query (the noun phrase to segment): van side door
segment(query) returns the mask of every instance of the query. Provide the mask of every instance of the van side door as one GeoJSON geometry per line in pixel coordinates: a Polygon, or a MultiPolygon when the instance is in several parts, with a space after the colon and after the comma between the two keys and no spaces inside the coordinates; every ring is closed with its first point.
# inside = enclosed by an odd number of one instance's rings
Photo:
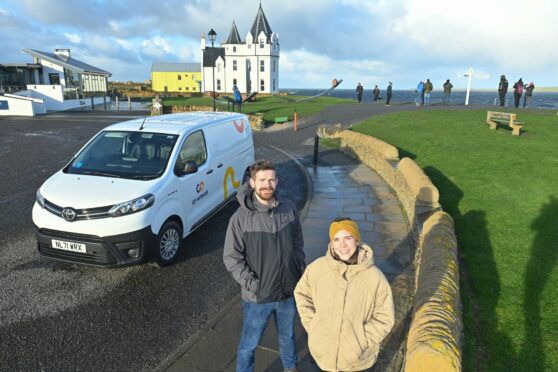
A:
{"type": "Polygon", "coordinates": [[[210,206],[208,196],[211,191],[207,187],[207,178],[212,174],[206,174],[208,167],[207,162],[208,156],[208,152],[204,134],[202,130],[198,130],[188,135],[182,144],[174,166],[175,173],[177,180],[178,188],[183,205],[183,213],[184,231],[185,235],[190,232],[194,224],[200,220],[207,213],[210,206]],[[194,161],[198,168],[197,172],[180,176],[177,171],[185,168],[187,161],[194,161]]]}

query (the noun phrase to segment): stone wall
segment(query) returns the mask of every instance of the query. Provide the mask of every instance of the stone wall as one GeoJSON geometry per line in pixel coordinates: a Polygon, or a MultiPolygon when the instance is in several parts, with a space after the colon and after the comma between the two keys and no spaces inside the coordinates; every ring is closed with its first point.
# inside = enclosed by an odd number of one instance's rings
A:
{"type": "Polygon", "coordinates": [[[397,148],[376,138],[348,130],[343,131],[321,126],[317,133],[322,137],[341,138],[341,151],[359,160],[376,171],[394,190],[408,217],[415,242],[415,294],[411,324],[406,344],[405,371],[415,372],[424,371],[461,371],[461,310],[459,290],[459,275],[457,255],[457,247],[452,218],[446,213],[442,211],[439,202],[439,191],[419,166],[410,158],[399,159],[397,148]]]}

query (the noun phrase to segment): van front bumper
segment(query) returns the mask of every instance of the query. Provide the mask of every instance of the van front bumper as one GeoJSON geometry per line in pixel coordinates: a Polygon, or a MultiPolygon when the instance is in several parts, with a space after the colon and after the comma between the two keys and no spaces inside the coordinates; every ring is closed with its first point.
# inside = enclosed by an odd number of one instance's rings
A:
{"type": "Polygon", "coordinates": [[[140,230],[123,234],[105,237],[90,235],[72,233],[41,228],[40,230],[35,224],[34,228],[37,239],[39,253],[43,256],[52,259],[83,264],[88,265],[106,267],[127,266],[142,263],[147,259],[149,250],[156,243],[156,237],[152,232],[149,226],[140,230]],[[77,252],[65,250],[53,247],[53,240],[57,240],[66,242],[84,244],[86,252],[77,252]]]}

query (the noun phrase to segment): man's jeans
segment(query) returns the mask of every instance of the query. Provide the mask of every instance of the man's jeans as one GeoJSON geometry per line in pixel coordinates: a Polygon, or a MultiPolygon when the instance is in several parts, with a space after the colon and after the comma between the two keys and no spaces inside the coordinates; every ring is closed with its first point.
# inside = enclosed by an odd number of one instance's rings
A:
{"type": "Polygon", "coordinates": [[[428,92],[426,93],[424,93],[424,97],[423,102],[425,106],[429,106],[430,102],[430,93],[428,92]]]}
{"type": "Polygon", "coordinates": [[[237,354],[237,372],[253,371],[254,367],[255,351],[271,315],[273,314],[275,319],[279,341],[279,351],[284,369],[297,368],[297,361],[294,330],[294,326],[296,314],[296,308],[293,296],[287,300],[260,304],[243,301],[243,328],[237,354]]]}

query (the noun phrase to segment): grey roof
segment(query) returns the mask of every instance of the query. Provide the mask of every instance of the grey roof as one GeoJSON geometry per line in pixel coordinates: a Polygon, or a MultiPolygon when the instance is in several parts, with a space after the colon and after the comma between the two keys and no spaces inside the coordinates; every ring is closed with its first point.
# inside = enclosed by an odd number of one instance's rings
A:
{"type": "Polygon", "coordinates": [[[71,70],[76,71],[83,73],[97,74],[100,75],[111,76],[111,73],[80,61],[73,58],[66,58],[62,56],[57,55],[53,53],[44,52],[31,49],[23,48],[23,51],[34,56],[62,66],[71,70]]]}
{"type": "Polygon", "coordinates": [[[242,44],[242,41],[239,34],[238,30],[234,21],[233,22],[232,27],[228,38],[224,44],[242,44]]]}
{"type": "Polygon", "coordinates": [[[255,43],[259,42],[257,40],[258,35],[263,31],[266,36],[268,41],[271,37],[272,31],[266,18],[260,3],[259,9],[254,22],[251,29],[251,33],[253,37],[253,42],[255,43]]]}
{"type": "Polygon", "coordinates": [[[153,63],[152,65],[151,72],[201,72],[200,63],[153,63]]]}
{"type": "Polygon", "coordinates": [[[217,60],[219,56],[224,60],[225,60],[225,48],[221,47],[215,47],[214,49],[213,60],[212,62],[212,56],[211,47],[206,47],[203,51],[203,67],[211,67],[215,65],[215,61],[217,60]]]}

